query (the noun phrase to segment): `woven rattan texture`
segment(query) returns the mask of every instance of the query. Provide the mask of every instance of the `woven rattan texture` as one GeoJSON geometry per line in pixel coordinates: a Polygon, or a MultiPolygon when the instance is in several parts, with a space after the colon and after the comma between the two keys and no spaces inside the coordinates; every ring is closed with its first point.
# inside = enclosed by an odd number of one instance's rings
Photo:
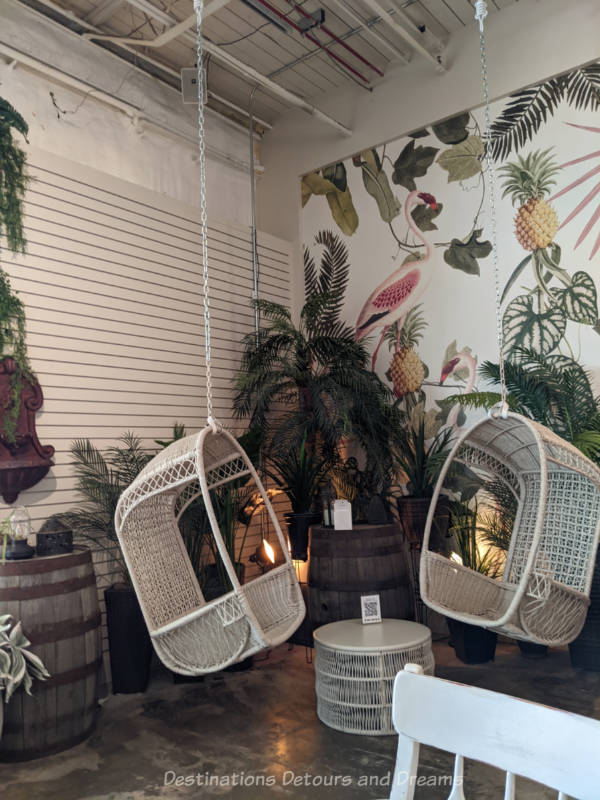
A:
{"type": "Polygon", "coordinates": [[[210,426],[199,434],[176,441],[157,455],[122,495],[115,519],[118,534],[156,651],[163,662],[172,670],[186,674],[202,674],[220,669],[266,647],[275,646],[288,639],[304,618],[305,608],[295,572],[280,528],[268,498],[262,494],[286,563],[240,588],[212,510],[211,488],[225,485],[247,475],[253,478],[259,490],[264,492],[257,475],[237,441],[217,426],[210,426]],[[234,586],[232,592],[206,604],[177,526],[177,519],[195,497],[202,497],[210,519],[213,537],[234,586]]]}
{"type": "Polygon", "coordinates": [[[518,503],[518,511],[502,580],[493,580],[429,550],[428,541],[432,518],[428,522],[421,563],[421,593],[425,604],[455,619],[492,628],[512,636],[548,645],[566,644],[577,636],[584,622],[600,532],[600,470],[573,446],[542,426],[510,413],[507,419],[491,418],[476,425],[464,435],[446,464],[436,487],[438,494],[454,461],[459,461],[487,480],[500,479],[511,487],[518,503]]]}
{"type": "Polygon", "coordinates": [[[394,734],[391,717],[391,707],[394,678],[407,662],[421,665],[427,674],[433,674],[435,664],[431,646],[431,634],[427,633],[422,644],[406,648],[399,643],[397,650],[380,652],[374,650],[365,652],[341,650],[325,645],[315,640],[315,666],[317,705],[317,713],[322,722],[329,726],[348,733],[376,735],[394,734]]]}

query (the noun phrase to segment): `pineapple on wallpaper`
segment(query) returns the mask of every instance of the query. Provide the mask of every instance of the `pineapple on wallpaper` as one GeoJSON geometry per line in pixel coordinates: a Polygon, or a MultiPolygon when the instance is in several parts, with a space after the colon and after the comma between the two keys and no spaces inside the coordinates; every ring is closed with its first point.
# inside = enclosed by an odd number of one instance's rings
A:
{"type": "MultiPolygon", "coordinates": [[[[498,361],[490,235],[489,182],[481,124],[480,110],[459,115],[380,148],[368,149],[348,160],[305,175],[302,184],[304,234],[308,241],[322,226],[325,207],[346,238],[353,267],[347,296],[346,317],[355,324],[357,339],[371,337],[374,369],[389,380],[398,399],[433,403],[438,425],[464,426],[467,417],[459,404],[444,403],[444,397],[477,390],[477,361],[498,361]]],[[[534,350],[549,361],[566,357],[582,363],[600,385],[600,349],[597,288],[600,276],[600,134],[597,118],[600,107],[600,63],[594,63],[518,92],[492,106],[492,134],[489,144],[495,161],[496,195],[503,331],[506,357],[517,360],[522,350],[534,350]]]]}

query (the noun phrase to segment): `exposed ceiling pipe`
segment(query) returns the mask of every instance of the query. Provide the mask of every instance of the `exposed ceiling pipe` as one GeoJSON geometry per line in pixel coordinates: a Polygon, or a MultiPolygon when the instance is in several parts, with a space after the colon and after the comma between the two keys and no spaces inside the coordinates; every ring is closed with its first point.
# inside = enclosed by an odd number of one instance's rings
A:
{"type": "MultiPolygon", "coordinates": [[[[395,18],[404,22],[409,28],[415,28],[419,29],[418,23],[414,20],[400,7],[400,3],[395,0],[391,0],[393,7],[392,11],[395,18]]],[[[426,31],[423,32],[423,41],[425,41],[425,35],[429,38],[431,44],[435,44],[439,49],[441,53],[448,42],[441,39],[427,26],[426,31]]]]}
{"type": "MultiPolygon", "coordinates": [[[[63,85],[76,90],[124,113],[130,118],[136,132],[142,133],[146,126],[156,129],[160,133],[169,137],[184,141],[194,147],[194,155],[197,148],[197,137],[193,135],[188,135],[169,126],[145,116],[143,110],[109,93],[7,45],[0,43],[0,56],[24,66],[63,85]]],[[[213,157],[232,164],[241,169],[249,171],[249,164],[226,153],[214,147],[207,147],[207,152],[213,157]]]]}
{"type": "MultiPolygon", "coordinates": [[[[322,43],[315,37],[311,34],[303,31],[301,27],[282,12],[266,0],[255,0],[261,5],[289,24],[299,33],[329,55],[333,59],[364,83],[368,84],[369,80],[339,56],[322,43]]],[[[370,65],[375,70],[374,66],[370,65]]]]}
{"type": "MultiPolygon", "coordinates": [[[[323,32],[372,70],[376,72],[379,76],[384,77],[384,73],[343,40],[322,23],[319,27],[323,32]]],[[[302,15],[305,19],[311,19],[312,15],[307,12],[304,8],[292,0],[288,0],[291,6],[302,15]]]]}
{"type": "Polygon", "coordinates": [[[361,2],[367,6],[387,23],[387,25],[406,41],[419,53],[435,65],[437,71],[442,72],[447,71],[442,61],[441,56],[437,57],[427,50],[422,43],[416,36],[412,34],[396,21],[390,13],[383,8],[377,0],[361,0],[361,2]]]}
{"type": "Polygon", "coordinates": [[[82,34],[82,38],[87,39],[93,39],[97,41],[107,41],[119,44],[125,44],[142,46],[152,48],[160,48],[179,36],[196,24],[196,14],[194,13],[178,23],[172,26],[153,39],[131,38],[108,35],[91,32],[82,34]]]}
{"type": "MultiPolygon", "coordinates": [[[[294,93],[281,86],[260,73],[250,66],[232,56],[223,49],[207,40],[203,40],[203,48],[218,60],[228,65],[232,70],[249,78],[252,83],[258,83],[271,93],[282,98],[291,105],[301,108],[316,118],[328,124],[347,136],[352,135],[352,130],[340,123],[335,119],[294,93]]],[[[148,14],[164,24],[171,25],[178,20],[145,0],[126,0],[130,4],[144,10],[148,14]]],[[[195,36],[189,31],[185,31],[181,37],[195,45],[195,36]]],[[[220,0],[213,0],[214,4],[220,0]]]]}
{"type": "MultiPolygon", "coordinates": [[[[228,107],[248,117],[251,117],[249,111],[228,100],[208,89],[207,92],[208,96],[228,107]]],[[[252,121],[258,123],[263,128],[267,130],[272,130],[273,125],[252,114],[252,121]]]]}
{"type": "MultiPolygon", "coordinates": [[[[348,137],[353,132],[342,124],[299,96],[281,86],[263,75],[250,66],[240,61],[218,46],[208,40],[204,40],[202,49],[212,55],[218,60],[226,64],[238,73],[250,78],[252,82],[259,84],[273,94],[282,98],[292,105],[303,109],[316,118],[332,126],[348,137]]],[[[119,44],[123,42],[123,37],[113,37],[101,35],[84,35],[89,39],[109,41],[119,44]]],[[[146,44],[144,40],[132,40],[139,45],[146,44]]]]}
{"type": "MultiPolygon", "coordinates": [[[[141,59],[151,64],[180,82],[181,78],[180,72],[154,59],[146,53],[142,53],[130,46],[121,44],[122,50],[135,55],[137,59],[141,59]]],[[[60,14],[84,28],[99,30],[91,22],[78,17],[71,11],[59,6],[52,0],[37,0],[37,2],[60,14]]],[[[237,112],[243,116],[248,118],[248,110],[239,106],[215,92],[209,90],[207,94],[215,100],[237,112]]],[[[272,125],[254,114],[254,120],[267,130],[272,129],[272,125]]],[[[180,88],[158,78],[161,83],[180,95],[180,88]]],[[[112,50],[103,49],[103,52],[115,58],[124,59],[112,50]]],[[[135,64],[131,67],[147,76],[155,77],[135,64]]],[[[227,116],[219,115],[228,123],[245,130],[227,116]]],[[[71,33],[81,38],[81,34],[69,29],[71,33]]],[[[51,22],[56,22],[42,14],[43,18],[51,22]]],[[[39,14],[36,9],[29,9],[34,13],[39,14]]],[[[93,45],[99,47],[94,41],[90,40],[93,45]]]]}
{"type": "Polygon", "coordinates": [[[203,49],[212,55],[218,60],[226,64],[235,71],[250,79],[251,82],[260,84],[271,93],[281,98],[290,104],[303,109],[316,118],[328,124],[346,136],[352,135],[352,130],[299,96],[276,83],[263,75],[250,66],[240,61],[213,43],[205,39],[203,43],[203,49]]]}
{"type": "Polygon", "coordinates": [[[124,2],[124,0],[105,0],[105,2],[93,9],[93,10],[87,17],[87,21],[92,25],[99,25],[109,19],[112,15],[124,2]]]}
{"type": "Polygon", "coordinates": [[[341,0],[328,0],[329,4],[337,8],[362,28],[364,32],[398,58],[404,63],[409,63],[409,56],[401,50],[374,29],[373,25],[365,21],[357,14],[353,10],[353,9],[341,0]]]}

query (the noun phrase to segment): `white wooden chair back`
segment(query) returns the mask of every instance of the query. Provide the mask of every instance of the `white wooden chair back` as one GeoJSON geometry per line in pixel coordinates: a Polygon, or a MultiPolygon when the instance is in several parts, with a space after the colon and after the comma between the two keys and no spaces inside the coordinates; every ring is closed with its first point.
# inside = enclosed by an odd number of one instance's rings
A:
{"type": "Polygon", "coordinates": [[[494,766],[507,773],[504,800],[515,800],[515,778],[519,776],[529,778],[557,791],[557,800],[598,800],[600,796],[600,722],[592,719],[498,693],[451,682],[423,674],[421,667],[410,664],[395,678],[392,710],[393,724],[399,735],[399,740],[394,780],[390,800],[413,800],[416,786],[420,743],[456,754],[453,784],[447,800],[475,800],[476,796],[463,780],[463,759],[468,758],[494,766]]]}

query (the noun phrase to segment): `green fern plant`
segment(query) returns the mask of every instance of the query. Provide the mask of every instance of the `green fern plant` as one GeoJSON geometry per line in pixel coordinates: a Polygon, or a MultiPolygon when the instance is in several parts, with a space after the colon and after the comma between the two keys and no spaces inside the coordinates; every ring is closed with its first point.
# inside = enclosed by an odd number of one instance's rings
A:
{"type": "MultiPolygon", "coordinates": [[[[13,134],[14,130],[26,139],[28,127],[26,122],[10,103],[0,97],[0,240],[4,235],[9,251],[25,253],[26,242],[23,227],[23,201],[28,182],[26,171],[26,155],[16,142],[13,134]]],[[[9,444],[15,444],[17,423],[21,405],[21,394],[25,384],[34,377],[27,356],[24,305],[12,290],[7,274],[0,268],[0,357],[12,356],[17,368],[10,376],[10,393],[1,409],[2,415],[0,433],[9,444]]]]}
{"type": "Polygon", "coordinates": [[[0,268],[0,358],[12,357],[16,364],[16,369],[10,376],[10,392],[1,409],[2,417],[0,425],[0,433],[8,443],[14,444],[16,440],[17,423],[21,406],[21,394],[26,382],[34,380],[34,375],[27,355],[26,338],[26,320],[24,306],[19,297],[12,291],[9,278],[4,271],[0,268]]]}
{"type": "Polygon", "coordinates": [[[28,126],[24,119],[9,102],[0,97],[0,236],[5,235],[9,249],[14,252],[25,253],[26,241],[23,229],[23,201],[29,179],[26,173],[26,154],[15,141],[13,131],[17,131],[26,141],[28,126]]]}

